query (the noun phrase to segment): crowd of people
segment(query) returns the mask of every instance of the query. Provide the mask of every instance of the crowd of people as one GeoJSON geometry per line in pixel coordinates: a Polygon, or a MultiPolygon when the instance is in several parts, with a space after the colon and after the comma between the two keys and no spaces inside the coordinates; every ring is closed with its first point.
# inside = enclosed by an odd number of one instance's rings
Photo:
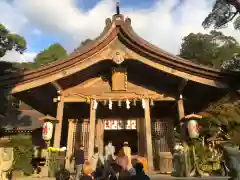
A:
{"type": "Polygon", "coordinates": [[[94,147],[94,153],[87,162],[84,158],[84,148],[81,144],[75,151],[73,155],[75,158],[75,165],[76,173],[75,180],[91,180],[96,179],[125,180],[148,180],[149,178],[144,171],[143,164],[140,162],[133,162],[132,160],[131,149],[128,144],[128,142],[124,142],[122,147],[115,156],[115,148],[110,140],[104,150],[104,155],[100,154],[98,147],[94,147]]]}

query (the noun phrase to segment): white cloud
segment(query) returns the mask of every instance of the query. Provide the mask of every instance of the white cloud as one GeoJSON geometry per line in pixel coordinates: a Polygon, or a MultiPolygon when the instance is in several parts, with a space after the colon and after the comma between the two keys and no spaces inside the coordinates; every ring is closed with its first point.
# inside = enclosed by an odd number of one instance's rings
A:
{"type": "MultiPolygon", "coordinates": [[[[84,12],[76,6],[77,0],[61,0],[61,4],[58,0],[43,0],[39,1],[27,0],[21,0],[21,4],[18,0],[13,0],[11,6],[4,0],[0,5],[0,11],[5,13],[5,16],[0,16],[0,22],[6,23],[11,30],[16,32],[23,33],[31,28],[32,28],[32,32],[46,33],[58,36],[61,42],[66,48],[70,50],[79,45],[81,41],[87,38],[93,38],[99,35],[103,29],[105,24],[105,19],[112,16],[115,12],[115,1],[111,0],[102,0],[93,8],[89,12],[84,12]],[[5,8],[8,8],[8,12],[6,12],[5,8]],[[17,16],[19,18],[13,18],[17,16]]],[[[121,8],[121,12],[132,19],[133,27],[138,34],[147,40],[165,50],[175,54],[179,53],[182,38],[192,32],[207,32],[202,28],[201,23],[211,9],[211,6],[208,0],[203,0],[199,1],[193,0],[186,0],[185,4],[179,8],[173,13],[171,9],[179,0],[159,0],[154,7],[148,9],[126,8],[121,8]]],[[[240,33],[234,30],[232,25],[230,24],[228,28],[221,30],[227,35],[233,36],[240,41],[240,33]]]]}
{"type": "Polygon", "coordinates": [[[19,52],[12,50],[14,51],[7,51],[7,52],[1,59],[0,57],[0,61],[19,62],[17,63],[24,62],[32,62],[35,57],[37,53],[33,53],[33,52],[21,54],[19,52]]]}

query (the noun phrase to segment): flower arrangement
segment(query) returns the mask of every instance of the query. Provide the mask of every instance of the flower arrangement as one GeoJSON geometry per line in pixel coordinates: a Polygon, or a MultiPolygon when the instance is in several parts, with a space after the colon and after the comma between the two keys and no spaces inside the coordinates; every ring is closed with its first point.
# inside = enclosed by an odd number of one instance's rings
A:
{"type": "Polygon", "coordinates": [[[48,151],[53,152],[62,152],[66,151],[66,147],[58,148],[52,147],[50,147],[49,146],[48,151]]]}

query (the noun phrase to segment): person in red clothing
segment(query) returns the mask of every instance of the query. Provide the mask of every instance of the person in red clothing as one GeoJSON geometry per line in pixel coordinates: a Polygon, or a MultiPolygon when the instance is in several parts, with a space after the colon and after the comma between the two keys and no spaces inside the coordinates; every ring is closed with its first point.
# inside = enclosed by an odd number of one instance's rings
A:
{"type": "Polygon", "coordinates": [[[116,159],[116,164],[120,165],[124,171],[127,170],[128,170],[128,158],[125,154],[123,150],[124,149],[121,149],[118,154],[118,155],[116,159]]]}

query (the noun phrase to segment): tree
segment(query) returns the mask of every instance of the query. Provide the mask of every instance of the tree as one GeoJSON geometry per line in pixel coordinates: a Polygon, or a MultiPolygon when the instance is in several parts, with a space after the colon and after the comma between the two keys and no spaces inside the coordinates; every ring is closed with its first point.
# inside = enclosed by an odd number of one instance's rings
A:
{"type": "Polygon", "coordinates": [[[222,68],[222,63],[226,60],[232,59],[233,54],[236,53],[240,53],[240,47],[238,42],[234,38],[230,36],[226,36],[222,33],[214,30],[209,33],[211,34],[207,34],[197,33],[198,34],[191,33],[187,36],[183,38],[183,41],[181,45],[180,54],[181,57],[191,60],[198,63],[216,68],[222,68]]]}
{"type": "Polygon", "coordinates": [[[67,51],[58,43],[56,43],[49,46],[49,47],[38,54],[37,55],[34,60],[34,62],[22,63],[19,68],[25,70],[30,69],[34,69],[40,67],[45,64],[50,63],[54,61],[58,60],[67,56],[67,51]]]}
{"type": "Polygon", "coordinates": [[[232,59],[227,60],[223,62],[222,67],[222,69],[227,70],[240,72],[240,55],[237,53],[235,53],[232,58],[232,59]]]}
{"type": "Polygon", "coordinates": [[[38,54],[34,60],[35,67],[39,67],[44,64],[50,63],[54,61],[59,60],[61,58],[63,58],[67,56],[67,51],[58,43],[54,43],[56,44],[51,45],[46,49],[38,54]]]}
{"type": "Polygon", "coordinates": [[[9,31],[4,25],[0,24],[0,57],[3,57],[6,53],[6,52],[11,50],[15,50],[21,53],[23,53],[26,49],[26,42],[24,38],[23,37],[16,34],[13,34],[9,32],[9,31]]]}
{"type": "Polygon", "coordinates": [[[94,40],[92,40],[88,38],[83,41],[81,43],[80,47],[88,44],[92,42],[94,40]]]}
{"type": "MultiPolygon", "coordinates": [[[[215,0],[215,2],[212,8],[212,10],[205,19],[202,24],[204,28],[208,28],[212,26],[216,29],[226,27],[226,25],[230,22],[234,20],[233,25],[234,23],[234,28],[238,30],[240,29],[240,13],[239,15],[240,9],[240,1],[238,0],[215,0]]],[[[178,1],[174,7],[173,6],[172,11],[176,11],[175,10],[186,2],[186,0],[178,0],[178,1]]]]}
{"type": "Polygon", "coordinates": [[[226,26],[228,22],[234,20],[233,24],[234,24],[235,29],[240,29],[240,18],[239,14],[240,10],[240,1],[238,0],[216,0],[211,12],[208,15],[205,19],[202,24],[204,28],[208,28],[213,25],[214,28],[221,28],[226,26]]]}

